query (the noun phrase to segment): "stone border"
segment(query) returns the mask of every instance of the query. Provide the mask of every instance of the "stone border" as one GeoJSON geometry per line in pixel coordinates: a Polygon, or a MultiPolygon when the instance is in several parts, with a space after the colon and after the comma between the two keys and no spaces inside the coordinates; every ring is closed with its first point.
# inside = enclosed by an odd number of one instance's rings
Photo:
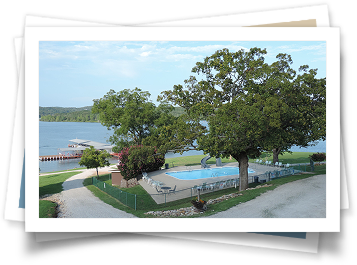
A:
{"type": "MultiPolygon", "coordinates": [[[[153,215],[156,217],[175,217],[188,216],[192,216],[197,214],[204,213],[193,206],[190,207],[182,208],[174,210],[160,211],[150,211],[143,214],[148,215],[153,215]]],[[[240,196],[243,196],[243,194],[239,192],[235,193],[233,193],[226,195],[213,199],[211,199],[207,201],[207,205],[212,205],[223,201],[226,200],[240,196]]],[[[249,188],[245,190],[251,190],[268,187],[273,186],[273,184],[266,184],[262,185],[259,185],[253,188],[249,188]]]]}

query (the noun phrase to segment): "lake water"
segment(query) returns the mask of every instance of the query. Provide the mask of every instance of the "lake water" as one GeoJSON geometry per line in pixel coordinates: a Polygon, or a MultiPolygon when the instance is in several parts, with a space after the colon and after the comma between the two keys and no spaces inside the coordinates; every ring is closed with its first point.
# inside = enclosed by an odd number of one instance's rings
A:
{"type": "MultiPolygon", "coordinates": [[[[54,155],[58,154],[58,148],[66,148],[70,144],[69,140],[76,139],[82,139],[94,141],[102,143],[108,143],[109,137],[113,135],[113,130],[107,130],[107,128],[98,123],[70,122],[43,122],[39,121],[39,156],[48,155],[54,155]]],[[[80,167],[78,163],[81,159],[69,159],[71,160],[49,161],[39,161],[40,172],[42,173],[76,168],[80,167]]],[[[183,154],[183,156],[204,154],[202,151],[188,151],[183,154]]],[[[170,153],[166,155],[166,158],[181,156],[179,154],[174,154],[170,153]]],[[[118,162],[117,159],[111,159],[108,161],[112,164],[118,162]]]]}
{"type": "MultiPolygon", "coordinates": [[[[98,123],[70,122],[43,122],[39,121],[39,155],[54,155],[58,154],[58,148],[66,148],[72,139],[84,139],[103,143],[107,143],[109,137],[113,134],[113,130],[107,130],[107,128],[98,123]]],[[[41,170],[41,173],[71,169],[80,167],[78,163],[81,159],[69,159],[71,160],[55,161],[39,161],[39,166],[41,170]]],[[[293,147],[290,151],[301,152],[326,152],[326,141],[320,141],[316,146],[305,148],[293,147]]],[[[184,152],[182,156],[203,155],[203,151],[187,151],[189,152],[184,152]]],[[[181,156],[180,154],[167,153],[166,158],[177,157],[181,156]]],[[[109,163],[117,163],[117,159],[111,159],[109,163]]]]}

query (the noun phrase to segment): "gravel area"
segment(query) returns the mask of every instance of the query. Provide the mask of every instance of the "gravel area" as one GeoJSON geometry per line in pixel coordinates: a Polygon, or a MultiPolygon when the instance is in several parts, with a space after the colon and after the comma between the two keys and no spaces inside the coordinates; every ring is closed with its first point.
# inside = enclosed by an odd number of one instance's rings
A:
{"type": "Polygon", "coordinates": [[[108,204],[105,203],[95,196],[87,188],[83,186],[84,179],[96,173],[95,169],[90,169],[78,174],[73,176],[65,181],[62,186],[64,190],[61,193],[55,194],[44,199],[49,200],[56,202],[58,205],[58,218],[136,218],[136,216],[117,209],[108,204]]]}
{"type": "Polygon", "coordinates": [[[318,175],[309,178],[296,181],[285,184],[271,191],[269,191],[252,200],[233,207],[227,210],[204,218],[326,218],[326,175],[318,175]]]}

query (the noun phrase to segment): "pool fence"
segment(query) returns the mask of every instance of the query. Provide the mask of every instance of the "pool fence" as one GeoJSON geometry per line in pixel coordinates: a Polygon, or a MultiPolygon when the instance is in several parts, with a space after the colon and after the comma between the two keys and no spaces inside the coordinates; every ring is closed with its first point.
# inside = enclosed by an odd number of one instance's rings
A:
{"type": "MultiPolygon", "coordinates": [[[[219,181],[210,182],[208,181],[201,184],[203,185],[197,185],[187,188],[173,191],[175,192],[164,191],[160,191],[159,186],[156,193],[142,195],[129,193],[96,178],[97,177],[92,177],[92,184],[99,189],[119,201],[123,204],[135,210],[146,210],[148,211],[155,210],[169,206],[181,205],[185,199],[196,197],[200,194],[200,195],[209,193],[230,188],[237,188],[239,185],[239,178],[232,178],[219,181]]],[[[311,172],[314,168],[309,164],[296,164],[286,168],[278,168],[272,167],[273,170],[267,171],[262,174],[252,176],[248,176],[248,183],[264,183],[275,179],[289,176],[304,172],[311,172]]],[[[110,180],[110,174],[107,175],[107,180],[110,180]]]]}

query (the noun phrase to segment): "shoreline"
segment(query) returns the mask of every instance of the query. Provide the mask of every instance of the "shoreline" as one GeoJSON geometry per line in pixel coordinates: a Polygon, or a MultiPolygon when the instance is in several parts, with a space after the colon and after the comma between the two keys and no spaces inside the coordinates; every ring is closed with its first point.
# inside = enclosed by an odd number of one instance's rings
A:
{"type": "MultiPolygon", "coordinates": [[[[175,167],[178,166],[182,166],[184,165],[184,161],[187,160],[187,163],[193,162],[193,164],[199,165],[201,159],[207,155],[186,155],[188,156],[182,155],[184,156],[179,156],[165,159],[165,163],[169,163],[169,164],[173,163],[175,167]],[[184,160],[180,162],[182,163],[177,163],[177,160],[184,160]]],[[[74,168],[70,168],[61,170],[53,171],[40,172],[40,175],[47,174],[52,174],[62,172],[66,172],[76,170],[82,170],[87,169],[84,167],[78,167],[74,168]]],[[[234,161],[227,159],[222,159],[222,163],[236,163],[238,162],[234,161]]],[[[61,162],[57,160],[53,161],[39,161],[42,163],[52,163],[61,162]]],[[[292,152],[292,154],[299,154],[314,153],[316,152],[292,152]]],[[[294,165],[309,165],[309,162],[303,162],[301,163],[294,163],[294,165]]],[[[291,159],[287,156],[291,155],[288,153],[284,155],[287,157],[285,158],[280,158],[283,159],[291,159]]],[[[211,162],[214,161],[214,158],[211,159],[213,160],[209,160],[209,165],[216,164],[211,162]]],[[[327,162],[323,161],[325,162],[315,162],[315,166],[317,164],[324,164],[327,162]]],[[[109,166],[115,166],[116,164],[117,163],[113,163],[109,166]]],[[[269,160],[273,159],[270,156],[268,160],[269,160]]],[[[253,161],[248,162],[251,163],[255,161],[253,161]]]]}

